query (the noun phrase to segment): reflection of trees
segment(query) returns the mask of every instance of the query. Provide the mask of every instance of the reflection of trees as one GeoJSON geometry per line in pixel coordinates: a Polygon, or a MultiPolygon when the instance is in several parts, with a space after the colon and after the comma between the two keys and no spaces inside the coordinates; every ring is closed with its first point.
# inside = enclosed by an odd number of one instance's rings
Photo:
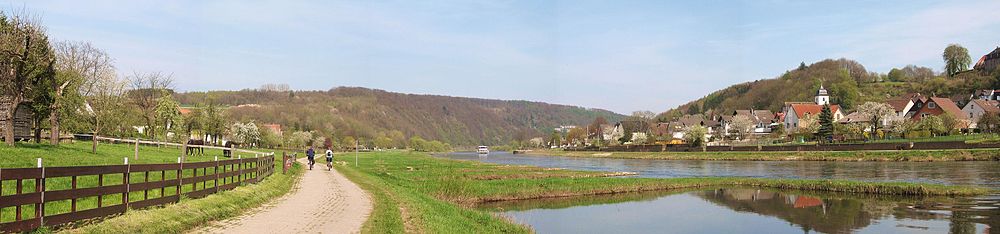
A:
{"type": "Polygon", "coordinates": [[[801,226],[805,232],[813,230],[826,233],[848,233],[854,230],[870,225],[873,220],[890,214],[895,203],[867,201],[845,198],[826,198],[822,199],[810,196],[785,194],[754,189],[721,189],[717,190],[700,192],[695,195],[713,203],[738,211],[746,211],[779,218],[801,226]]]}
{"type": "Polygon", "coordinates": [[[518,211],[537,209],[558,209],[571,207],[620,203],[624,202],[645,201],[653,200],[664,196],[678,194],[687,192],[703,190],[705,188],[698,188],[694,189],[684,189],[664,191],[639,192],[635,193],[624,193],[604,195],[582,196],[563,198],[550,198],[510,201],[483,203],[478,205],[479,209],[491,210],[518,211]]]}

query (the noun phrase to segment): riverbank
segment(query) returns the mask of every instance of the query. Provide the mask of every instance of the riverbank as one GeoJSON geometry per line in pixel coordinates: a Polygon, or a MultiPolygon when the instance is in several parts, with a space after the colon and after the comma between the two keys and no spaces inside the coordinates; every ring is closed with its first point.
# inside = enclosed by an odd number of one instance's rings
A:
{"type": "Polygon", "coordinates": [[[992,149],[961,149],[959,150],[898,150],[876,151],[813,151],[791,152],[608,152],[586,151],[540,150],[525,152],[529,155],[598,158],[641,159],[676,160],[718,160],[741,161],[899,161],[922,162],[957,161],[1000,161],[1000,150],[992,149]]]}
{"type": "Polygon", "coordinates": [[[532,231],[527,227],[515,224],[506,219],[484,211],[473,209],[476,204],[486,202],[606,194],[618,194],[636,192],[719,186],[746,186],[815,191],[829,191],[874,194],[972,196],[991,192],[987,189],[966,187],[905,183],[876,183],[845,181],[735,178],[679,178],[673,179],[600,177],[606,172],[588,172],[550,169],[528,166],[514,166],[435,158],[423,153],[399,152],[362,153],[357,168],[353,164],[352,158],[347,166],[337,165],[337,169],[354,182],[370,193],[375,204],[373,213],[361,231],[368,233],[395,232],[516,232],[520,233],[532,231]]]}

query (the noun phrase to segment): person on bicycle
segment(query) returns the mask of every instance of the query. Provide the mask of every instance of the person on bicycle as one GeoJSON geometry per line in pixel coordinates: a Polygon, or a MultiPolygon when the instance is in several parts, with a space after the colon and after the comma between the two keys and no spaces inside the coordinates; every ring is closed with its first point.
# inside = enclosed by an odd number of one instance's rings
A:
{"type": "Polygon", "coordinates": [[[315,158],[314,160],[315,152],[312,146],[311,145],[307,151],[306,150],[306,155],[309,162],[309,170],[312,170],[313,166],[315,163],[315,158]]]}
{"type": "Polygon", "coordinates": [[[328,170],[332,170],[333,156],[333,151],[329,148],[328,148],[325,153],[326,155],[326,161],[328,168],[328,170]]]}

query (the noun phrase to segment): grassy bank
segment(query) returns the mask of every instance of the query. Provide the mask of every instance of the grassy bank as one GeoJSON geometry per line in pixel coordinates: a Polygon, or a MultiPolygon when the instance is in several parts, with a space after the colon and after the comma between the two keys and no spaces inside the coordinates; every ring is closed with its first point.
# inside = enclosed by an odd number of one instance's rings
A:
{"type": "MultiPolygon", "coordinates": [[[[35,167],[37,158],[42,158],[45,167],[64,166],[107,165],[119,165],[123,163],[123,158],[128,157],[131,164],[168,163],[176,163],[181,151],[179,147],[167,146],[163,147],[147,146],[140,145],[138,159],[134,159],[134,145],[124,144],[111,144],[103,143],[99,144],[97,154],[91,153],[91,142],[78,142],[66,143],[55,146],[48,144],[18,143],[16,147],[11,147],[4,145],[0,145],[0,155],[4,156],[0,163],[0,168],[12,168],[35,167]]],[[[221,150],[213,149],[206,149],[203,155],[190,156],[185,158],[186,162],[212,161],[216,155],[223,159],[221,150]]],[[[244,157],[253,156],[243,153],[244,157]]]]}
{"type": "Polygon", "coordinates": [[[337,166],[338,170],[371,194],[376,208],[363,230],[367,233],[398,232],[402,231],[413,232],[530,232],[529,228],[518,225],[484,211],[472,209],[474,205],[483,202],[636,192],[719,186],[746,186],[788,189],[879,194],[912,195],[948,195],[959,196],[984,194],[990,191],[977,188],[905,183],[870,183],[846,181],[814,180],[784,180],[737,178],[689,178],[667,179],[601,177],[606,173],[557,170],[527,166],[510,166],[434,158],[422,153],[396,152],[362,153],[358,167],[353,166],[353,158],[348,166],[337,166]]]}
{"type": "Polygon", "coordinates": [[[258,207],[289,192],[303,172],[302,166],[296,162],[288,174],[281,174],[281,165],[277,162],[275,173],[259,183],[243,186],[199,199],[184,199],[180,203],[167,205],[161,208],[156,208],[130,211],[123,215],[109,218],[93,224],[65,231],[71,233],[180,233],[210,222],[238,216],[245,212],[258,207]]]}
{"type": "Polygon", "coordinates": [[[682,160],[721,160],[744,161],[906,161],[923,162],[946,161],[1000,161],[1000,150],[992,149],[962,149],[960,150],[914,150],[892,151],[813,151],[791,152],[605,152],[583,151],[539,150],[527,152],[532,155],[541,155],[575,157],[600,158],[643,159],[682,160]]]}

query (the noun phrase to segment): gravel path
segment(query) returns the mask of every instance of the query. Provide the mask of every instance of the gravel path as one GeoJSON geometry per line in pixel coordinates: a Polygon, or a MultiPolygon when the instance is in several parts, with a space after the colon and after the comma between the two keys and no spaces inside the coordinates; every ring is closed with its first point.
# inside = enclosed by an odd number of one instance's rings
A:
{"type": "MultiPolygon", "coordinates": [[[[327,171],[322,159],[318,157],[317,163],[312,170],[307,170],[294,190],[277,201],[271,203],[248,215],[224,221],[217,222],[202,229],[193,231],[195,233],[359,233],[362,224],[366,221],[372,210],[371,199],[362,189],[335,170],[327,171]]],[[[305,163],[304,159],[299,161],[305,163]]]]}

